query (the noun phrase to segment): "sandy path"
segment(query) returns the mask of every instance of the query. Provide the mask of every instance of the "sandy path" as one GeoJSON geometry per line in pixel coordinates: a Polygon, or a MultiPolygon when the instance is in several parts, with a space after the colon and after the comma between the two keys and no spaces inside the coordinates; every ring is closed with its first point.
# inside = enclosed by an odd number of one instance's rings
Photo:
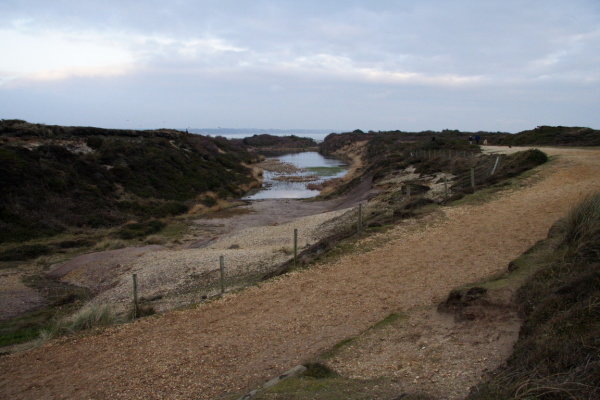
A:
{"type": "Polygon", "coordinates": [[[481,206],[443,208],[443,214],[422,224],[408,222],[387,233],[387,244],[368,253],[348,255],[336,262],[295,273],[191,310],[170,313],[108,330],[96,336],[67,339],[24,353],[0,358],[0,398],[12,399],[207,399],[230,398],[223,393],[243,388],[252,388],[330,347],[345,338],[356,335],[390,313],[442,300],[451,288],[489,275],[501,269],[537,241],[545,237],[551,225],[582,197],[600,188],[600,151],[546,150],[551,154],[562,154],[557,162],[543,168],[540,179],[533,179],[531,186],[504,195],[481,206]]]}

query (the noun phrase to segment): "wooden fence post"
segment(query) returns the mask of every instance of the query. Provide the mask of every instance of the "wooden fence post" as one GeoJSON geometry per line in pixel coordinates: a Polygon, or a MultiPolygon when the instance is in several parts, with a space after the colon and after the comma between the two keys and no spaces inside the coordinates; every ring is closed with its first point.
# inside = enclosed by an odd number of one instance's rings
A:
{"type": "Polygon", "coordinates": [[[137,274],[133,274],[132,276],[133,280],[133,288],[134,304],[133,317],[135,320],[138,316],[138,289],[137,274]]]}
{"type": "Polygon", "coordinates": [[[471,185],[474,191],[475,187],[475,174],[474,157],[474,153],[471,153],[471,185]]]}
{"type": "Polygon", "coordinates": [[[224,266],[224,256],[221,255],[220,258],[220,277],[221,289],[221,293],[224,294],[225,292],[225,285],[224,266]]]}
{"type": "Polygon", "coordinates": [[[298,241],[298,229],[294,229],[294,267],[298,266],[297,265],[297,259],[298,241]]]}
{"type": "Polygon", "coordinates": [[[491,174],[492,175],[494,174],[499,162],[500,158],[500,156],[497,156],[494,167],[493,168],[491,174]]]}
{"type": "Polygon", "coordinates": [[[448,198],[448,183],[447,176],[444,176],[444,201],[447,202],[448,198]]]}
{"type": "Polygon", "coordinates": [[[359,203],[359,207],[358,224],[357,231],[358,235],[361,235],[362,229],[363,216],[362,203],[359,203]]]}

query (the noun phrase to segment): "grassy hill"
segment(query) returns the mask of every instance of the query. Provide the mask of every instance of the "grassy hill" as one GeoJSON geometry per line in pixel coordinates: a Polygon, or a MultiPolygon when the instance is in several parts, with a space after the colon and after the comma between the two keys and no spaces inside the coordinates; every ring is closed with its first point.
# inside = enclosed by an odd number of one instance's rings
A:
{"type": "Polygon", "coordinates": [[[225,198],[242,195],[254,182],[250,169],[241,164],[256,161],[257,157],[242,145],[223,138],[213,138],[171,130],[142,131],[112,130],[88,127],[68,127],[33,124],[18,120],[1,120],[0,126],[0,242],[19,242],[38,237],[49,236],[69,229],[89,227],[93,228],[114,227],[130,220],[145,221],[183,213],[197,201],[214,202],[214,197],[225,198]],[[202,195],[210,192],[212,196],[202,195]]]}
{"type": "Polygon", "coordinates": [[[393,144],[397,146],[404,143],[408,147],[415,147],[409,143],[420,143],[421,148],[425,142],[427,148],[439,148],[442,143],[446,148],[450,142],[451,148],[458,149],[465,148],[468,143],[468,137],[479,135],[482,143],[484,139],[491,145],[532,146],[564,146],[579,147],[600,146],[600,131],[584,127],[546,126],[539,126],[534,129],[524,131],[514,134],[482,131],[474,132],[464,132],[457,130],[411,132],[395,131],[364,132],[359,130],[340,134],[330,134],[320,146],[320,150],[324,153],[330,153],[346,145],[360,141],[370,141],[374,139],[382,145],[393,144]],[[432,143],[427,144],[428,140],[432,143]]]}
{"type": "Polygon", "coordinates": [[[255,134],[253,136],[241,139],[242,143],[248,147],[260,149],[260,150],[275,151],[283,149],[296,149],[300,151],[307,149],[313,149],[317,147],[315,139],[299,137],[294,135],[286,136],[276,136],[268,134],[255,134]]]}
{"type": "MultiPolygon", "coordinates": [[[[428,176],[441,173],[453,176],[450,189],[454,194],[450,201],[477,190],[499,184],[505,179],[516,176],[547,161],[548,157],[539,150],[530,150],[510,155],[482,155],[480,146],[469,144],[468,137],[476,134],[453,131],[408,133],[396,131],[388,132],[368,132],[355,131],[347,133],[329,135],[319,147],[321,153],[326,155],[343,154],[345,148],[349,148],[358,143],[363,143],[363,159],[365,163],[363,174],[372,177],[375,183],[390,177],[410,166],[415,168],[415,172],[428,176]],[[471,168],[474,168],[475,178],[474,188],[471,179],[471,168]]],[[[362,176],[339,188],[334,194],[338,194],[351,188],[359,183],[362,176]]],[[[479,136],[500,135],[505,138],[506,134],[498,134],[478,132],[479,136]]]]}
{"type": "Polygon", "coordinates": [[[520,146],[536,145],[545,146],[569,146],[573,147],[596,146],[600,146],[600,131],[588,128],[582,127],[546,126],[539,126],[534,129],[523,131],[517,134],[504,136],[500,142],[505,145],[520,146]]]}

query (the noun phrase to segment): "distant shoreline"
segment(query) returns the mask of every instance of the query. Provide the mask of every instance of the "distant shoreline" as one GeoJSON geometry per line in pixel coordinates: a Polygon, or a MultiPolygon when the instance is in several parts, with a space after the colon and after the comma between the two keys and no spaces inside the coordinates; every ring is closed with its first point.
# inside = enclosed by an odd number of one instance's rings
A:
{"type": "Polygon", "coordinates": [[[326,136],[332,133],[338,133],[343,132],[338,130],[309,130],[293,129],[289,130],[267,129],[243,129],[221,128],[206,128],[204,129],[187,129],[191,133],[215,137],[220,136],[230,139],[241,139],[252,136],[266,134],[276,136],[294,136],[311,138],[319,142],[324,140],[326,136]]]}

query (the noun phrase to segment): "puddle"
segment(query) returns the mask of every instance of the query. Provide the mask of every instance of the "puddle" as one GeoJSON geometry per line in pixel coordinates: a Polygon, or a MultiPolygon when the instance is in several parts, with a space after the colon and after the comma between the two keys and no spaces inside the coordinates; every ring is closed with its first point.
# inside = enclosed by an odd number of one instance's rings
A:
{"type": "Polygon", "coordinates": [[[348,169],[347,164],[336,158],[326,157],[316,152],[301,152],[266,158],[270,160],[276,159],[283,163],[291,164],[298,169],[292,172],[277,172],[264,170],[263,179],[263,187],[257,190],[250,192],[250,194],[243,199],[252,200],[275,199],[298,199],[315,197],[319,194],[319,190],[312,190],[307,187],[311,184],[318,184],[328,180],[344,177],[348,169]]]}

